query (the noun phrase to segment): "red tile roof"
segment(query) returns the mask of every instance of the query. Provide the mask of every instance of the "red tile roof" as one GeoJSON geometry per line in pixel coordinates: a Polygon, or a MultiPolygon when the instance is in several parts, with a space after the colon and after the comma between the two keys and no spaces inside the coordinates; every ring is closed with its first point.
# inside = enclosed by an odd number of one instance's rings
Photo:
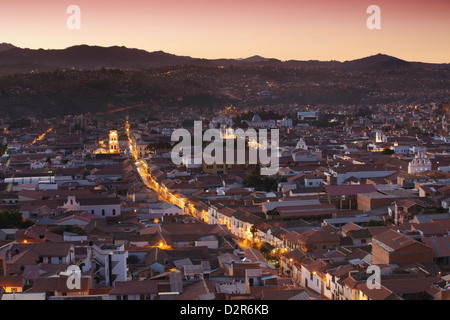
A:
{"type": "Polygon", "coordinates": [[[330,233],[324,230],[318,230],[312,229],[308,231],[299,235],[299,241],[304,242],[302,243],[333,242],[340,242],[340,237],[338,234],[334,233],[330,233]]]}
{"type": "Polygon", "coordinates": [[[338,209],[334,204],[322,204],[318,205],[296,206],[289,206],[279,207],[276,209],[282,218],[299,217],[314,216],[331,215],[335,213],[338,209]]]}
{"type": "Polygon", "coordinates": [[[381,285],[379,289],[371,289],[367,287],[367,283],[363,282],[357,286],[357,289],[361,290],[361,292],[365,294],[370,300],[398,300],[402,298],[398,297],[395,293],[383,286],[382,287],[381,285]]]}
{"type": "Polygon", "coordinates": [[[450,237],[423,237],[421,239],[424,244],[432,248],[433,250],[433,256],[437,258],[446,257],[450,257],[450,237]]]}
{"type": "Polygon", "coordinates": [[[199,296],[211,293],[216,293],[214,282],[211,280],[202,280],[192,284],[184,286],[183,291],[183,293],[178,296],[178,300],[198,300],[199,296]]]}
{"type": "Polygon", "coordinates": [[[426,277],[418,278],[410,277],[412,278],[394,279],[389,279],[383,280],[382,278],[381,284],[389,290],[397,294],[418,293],[422,292],[426,292],[429,288],[433,286],[434,283],[443,282],[442,278],[438,277],[426,277]]]}
{"type": "Polygon", "coordinates": [[[69,289],[67,285],[68,276],[60,276],[58,277],[39,277],[35,279],[32,287],[26,292],[84,292],[90,290],[90,285],[91,279],[88,277],[83,277],[80,279],[81,287],[80,289],[69,289]]]}
{"type": "Polygon", "coordinates": [[[388,230],[374,237],[373,239],[380,242],[394,250],[396,250],[409,246],[413,244],[420,244],[419,242],[405,235],[393,230],[388,230]]]}
{"type": "Polygon", "coordinates": [[[48,257],[66,257],[71,249],[75,247],[72,244],[64,242],[46,242],[44,243],[22,244],[16,244],[11,247],[10,253],[16,253],[16,249],[20,252],[30,249],[37,253],[41,256],[48,257]]]}
{"type": "Polygon", "coordinates": [[[450,232],[450,219],[432,219],[431,222],[439,224],[443,227],[448,231],[450,232]]]}
{"type": "Polygon", "coordinates": [[[359,194],[366,193],[376,192],[377,191],[374,185],[368,184],[364,185],[325,185],[324,187],[327,193],[331,196],[337,196],[346,195],[346,196],[359,194]]]}
{"type": "Polygon", "coordinates": [[[141,280],[121,281],[116,281],[114,287],[110,292],[109,295],[131,295],[136,294],[134,295],[141,294],[158,294],[158,283],[161,281],[155,280],[145,280],[141,280]]]}
{"type": "Polygon", "coordinates": [[[412,224],[411,227],[412,230],[418,230],[422,232],[424,236],[441,235],[441,236],[445,235],[449,235],[446,229],[441,225],[437,223],[421,223],[419,224],[412,224]]]}
{"type": "Polygon", "coordinates": [[[13,275],[8,275],[4,276],[0,276],[0,287],[23,287],[25,284],[25,279],[23,276],[13,275]]]}

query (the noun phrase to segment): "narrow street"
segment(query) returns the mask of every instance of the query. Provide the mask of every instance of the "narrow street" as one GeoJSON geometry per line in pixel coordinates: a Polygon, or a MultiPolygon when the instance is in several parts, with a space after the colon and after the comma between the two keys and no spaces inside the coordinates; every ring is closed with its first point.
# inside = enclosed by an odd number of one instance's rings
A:
{"type": "Polygon", "coordinates": [[[142,181],[148,188],[158,192],[159,196],[159,200],[167,202],[177,206],[183,209],[177,204],[172,202],[168,199],[162,196],[160,191],[157,186],[159,185],[153,178],[149,172],[147,164],[139,155],[137,147],[135,142],[132,138],[130,134],[129,125],[127,121],[126,128],[126,133],[128,138],[129,144],[129,150],[131,154],[137,170],[140,176],[142,181]]]}

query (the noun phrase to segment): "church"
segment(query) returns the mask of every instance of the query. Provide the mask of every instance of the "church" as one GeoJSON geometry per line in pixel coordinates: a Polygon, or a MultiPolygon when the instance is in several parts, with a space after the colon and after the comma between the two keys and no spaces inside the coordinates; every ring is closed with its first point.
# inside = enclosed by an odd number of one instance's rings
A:
{"type": "Polygon", "coordinates": [[[102,141],[100,141],[100,148],[96,149],[94,153],[97,154],[120,154],[121,150],[120,145],[122,144],[119,138],[118,131],[116,130],[110,130],[109,134],[108,145],[108,146],[102,141]]]}
{"type": "Polygon", "coordinates": [[[411,174],[416,174],[431,170],[432,166],[432,164],[430,160],[424,152],[420,151],[419,151],[414,159],[409,163],[408,168],[408,173],[411,174]]]}

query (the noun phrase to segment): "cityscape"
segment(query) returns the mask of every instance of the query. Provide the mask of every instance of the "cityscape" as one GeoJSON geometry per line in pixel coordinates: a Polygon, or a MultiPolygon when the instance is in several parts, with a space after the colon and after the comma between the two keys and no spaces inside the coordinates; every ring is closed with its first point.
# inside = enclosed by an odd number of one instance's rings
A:
{"type": "MultiPolygon", "coordinates": [[[[177,314],[212,316],[217,313],[263,315],[277,313],[269,301],[374,300],[450,300],[450,61],[423,60],[380,53],[341,60],[283,59],[252,55],[247,58],[202,58],[120,46],[76,44],[60,49],[36,49],[3,42],[0,46],[0,302],[16,300],[99,300],[118,301],[137,300],[185,302],[200,301],[205,305],[178,304],[177,314]],[[251,303],[245,307],[211,307],[210,302],[251,303]]],[[[448,3],[435,2],[448,9],[448,3]]]]}

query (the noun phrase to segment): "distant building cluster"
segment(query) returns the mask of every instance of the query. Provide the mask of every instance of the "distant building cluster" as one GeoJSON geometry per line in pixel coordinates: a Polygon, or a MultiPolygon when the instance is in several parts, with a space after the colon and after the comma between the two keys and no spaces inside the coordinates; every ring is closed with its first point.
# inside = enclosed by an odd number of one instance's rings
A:
{"type": "Polygon", "coordinates": [[[220,127],[226,139],[233,141],[232,129],[245,122],[245,128],[279,130],[279,170],[274,176],[259,176],[261,164],[227,162],[210,164],[172,163],[171,132],[182,127],[193,132],[193,126],[187,124],[188,116],[170,120],[108,119],[91,115],[67,116],[61,119],[28,118],[19,120],[2,119],[0,139],[5,151],[0,160],[0,216],[19,214],[18,218],[0,219],[0,297],[0,300],[67,300],[73,299],[110,300],[450,300],[450,138],[447,124],[449,105],[431,104],[427,105],[379,105],[370,107],[365,115],[353,106],[276,106],[279,117],[262,116],[252,108],[240,113],[230,109],[203,119],[203,130],[220,127]],[[373,267],[379,270],[380,287],[375,289],[368,285],[373,267]],[[78,267],[76,286],[67,286],[74,276],[69,270],[78,267]],[[246,119],[236,124],[236,116],[246,119]]]}

